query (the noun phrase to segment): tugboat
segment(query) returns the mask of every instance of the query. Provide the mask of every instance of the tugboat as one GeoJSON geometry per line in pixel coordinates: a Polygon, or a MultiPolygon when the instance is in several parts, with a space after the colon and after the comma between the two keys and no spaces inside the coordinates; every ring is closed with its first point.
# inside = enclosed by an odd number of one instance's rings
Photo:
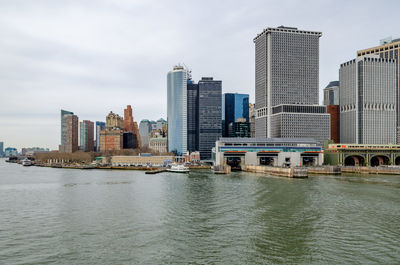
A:
{"type": "Polygon", "coordinates": [[[189,168],[182,165],[172,165],[171,168],[167,169],[168,172],[183,173],[188,173],[190,171],[189,168]]]}
{"type": "Polygon", "coordinates": [[[32,166],[33,165],[32,161],[27,158],[26,158],[21,161],[21,162],[23,166],[32,166]]]}

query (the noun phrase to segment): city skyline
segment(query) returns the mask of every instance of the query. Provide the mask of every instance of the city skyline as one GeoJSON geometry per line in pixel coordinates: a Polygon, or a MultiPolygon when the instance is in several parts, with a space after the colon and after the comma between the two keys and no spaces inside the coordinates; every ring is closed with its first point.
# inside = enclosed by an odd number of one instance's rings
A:
{"type": "Polygon", "coordinates": [[[400,37],[400,33],[396,31],[396,13],[398,2],[390,1],[393,8],[377,21],[367,19],[376,15],[370,7],[370,1],[348,3],[311,1],[307,4],[287,2],[278,5],[256,1],[228,6],[223,3],[215,3],[212,10],[206,9],[207,3],[195,3],[181,2],[157,3],[150,1],[145,3],[135,2],[131,4],[123,1],[100,1],[95,3],[90,1],[83,3],[76,2],[47,4],[43,3],[26,3],[22,6],[16,2],[2,3],[0,32],[5,36],[0,41],[1,72],[0,81],[0,140],[6,145],[18,148],[36,146],[57,149],[60,134],[59,109],[68,109],[77,114],[81,120],[103,121],[106,113],[112,109],[122,113],[123,106],[131,103],[137,121],[144,119],[156,120],[160,117],[166,117],[166,98],[165,73],[176,63],[186,63],[194,73],[193,79],[198,80],[203,76],[212,76],[224,82],[223,92],[250,93],[250,102],[254,104],[254,51],[252,39],[266,27],[284,25],[323,32],[320,42],[320,64],[319,101],[322,102],[322,90],[331,80],[338,80],[339,65],[355,57],[357,51],[379,45],[379,40],[389,36],[400,37]],[[204,36],[208,36],[212,42],[211,46],[204,36]],[[212,28],[205,20],[213,21],[212,28]],[[29,137],[25,135],[24,131],[30,131],[29,137]],[[187,32],[194,32],[189,39],[187,32]],[[204,13],[206,18],[195,14],[204,13]],[[175,18],[178,13],[182,13],[181,17],[175,18]],[[180,12],[187,10],[196,12],[180,12]]]}

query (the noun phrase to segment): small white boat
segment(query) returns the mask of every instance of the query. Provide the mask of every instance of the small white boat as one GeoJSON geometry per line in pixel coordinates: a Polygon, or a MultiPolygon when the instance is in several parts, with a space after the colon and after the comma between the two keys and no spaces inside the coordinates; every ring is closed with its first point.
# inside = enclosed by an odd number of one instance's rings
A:
{"type": "Polygon", "coordinates": [[[172,165],[171,168],[170,168],[166,170],[170,172],[181,173],[188,173],[190,171],[189,168],[182,165],[172,165]]]}
{"type": "Polygon", "coordinates": [[[33,165],[32,161],[26,158],[24,159],[23,159],[21,163],[22,163],[23,166],[32,166],[33,165]]]}

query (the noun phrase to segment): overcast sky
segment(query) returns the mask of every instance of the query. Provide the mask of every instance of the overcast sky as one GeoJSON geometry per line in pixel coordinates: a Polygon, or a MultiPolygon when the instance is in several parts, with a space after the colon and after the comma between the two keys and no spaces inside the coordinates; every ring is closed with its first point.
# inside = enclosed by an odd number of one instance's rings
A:
{"type": "Polygon", "coordinates": [[[175,64],[185,63],[192,71],[195,82],[203,76],[211,76],[223,82],[223,92],[250,93],[250,101],[254,103],[254,49],[253,38],[265,28],[283,25],[324,32],[320,42],[320,88],[325,87],[329,81],[338,79],[339,64],[354,58],[357,50],[378,45],[379,40],[388,36],[400,37],[399,1],[375,1],[325,0],[279,1],[255,0],[210,1],[96,0],[23,0],[0,0],[0,141],[5,141],[5,146],[22,147],[40,146],[56,149],[60,140],[60,108],[72,111],[81,119],[104,120],[110,110],[122,115],[125,105],[132,104],[134,120],[166,118],[166,74],[175,64]]]}

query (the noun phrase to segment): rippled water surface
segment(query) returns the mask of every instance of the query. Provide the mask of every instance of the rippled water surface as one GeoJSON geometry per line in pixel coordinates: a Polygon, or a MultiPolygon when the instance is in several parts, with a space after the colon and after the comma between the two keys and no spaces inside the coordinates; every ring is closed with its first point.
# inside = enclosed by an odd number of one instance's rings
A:
{"type": "Polygon", "coordinates": [[[234,173],[230,175],[214,175],[207,171],[193,171],[189,175],[168,173],[149,175],[135,171],[84,170],[25,167],[0,161],[0,264],[235,264],[298,263],[329,264],[364,264],[369,263],[400,264],[400,176],[334,176],[314,177],[302,180],[272,177],[246,173],[234,173]]]}

